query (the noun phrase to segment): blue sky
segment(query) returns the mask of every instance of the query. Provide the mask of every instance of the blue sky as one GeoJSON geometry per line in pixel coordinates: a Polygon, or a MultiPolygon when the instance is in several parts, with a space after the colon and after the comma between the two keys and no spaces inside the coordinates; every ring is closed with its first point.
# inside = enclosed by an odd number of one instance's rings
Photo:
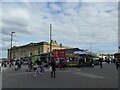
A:
{"type": "Polygon", "coordinates": [[[2,57],[6,57],[7,55],[7,49],[10,48],[10,33],[15,30],[15,34],[13,36],[13,45],[23,45],[27,44],[31,42],[36,42],[45,41],[49,42],[49,24],[52,23],[52,39],[56,39],[58,43],[62,43],[63,45],[73,47],[77,47],[82,49],[86,49],[90,50],[90,43],[92,43],[92,51],[93,51],[97,53],[101,52],[104,53],[113,53],[117,52],[118,40],[118,3],[116,2],[3,2],[2,5],[2,57]]]}

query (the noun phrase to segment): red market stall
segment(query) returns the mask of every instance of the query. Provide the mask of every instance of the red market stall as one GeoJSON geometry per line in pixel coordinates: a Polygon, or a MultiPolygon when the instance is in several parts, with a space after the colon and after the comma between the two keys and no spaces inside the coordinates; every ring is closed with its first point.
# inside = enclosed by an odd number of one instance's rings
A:
{"type": "Polygon", "coordinates": [[[61,65],[65,65],[66,63],[66,55],[65,50],[53,50],[52,56],[53,54],[53,59],[56,63],[56,67],[59,68],[61,67],[61,65]],[[61,64],[61,63],[62,63],[63,64],[61,64]]]}

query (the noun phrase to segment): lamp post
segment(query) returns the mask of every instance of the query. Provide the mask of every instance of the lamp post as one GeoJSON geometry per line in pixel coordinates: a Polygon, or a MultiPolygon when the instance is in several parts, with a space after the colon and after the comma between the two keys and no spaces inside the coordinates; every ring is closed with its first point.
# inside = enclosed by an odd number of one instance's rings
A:
{"type": "Polygon", "coordinates": [[[90,43],[90,50],[92,54],[92,43],[90,43]]]}
{"type": "Polygon", "coordinates": [[[50,24],[50,61],[52,61],[51,57],[52,53],[51,51],[52,47],[51,43],[52,45],[52,24],[50,24]]]}
{"type": "Polygon", "coordinates": [[[40,47],[38,47],[38,54],[40,60],[40,47]]]}
{"type": "Polygon", "coordinates": [[[60,42],[60,47],[61,55],[63,55],[62,52],[63,54],[62,49],[62,44],[60,42]]]}
{"type": "Polygon", "coordinates": [[[90,49],[91,55],[91,59],[93,59],[93,58],[94,54],[93,56],[92,45],[94,43],[90,43],[90,49]]]}
{"type": "Polygon", "coordinates": [[[11,32],[11,44],[10,55],[10,61],[12,64],[12,39],[13,33],[14,33],[16,32],[11,32]]]}

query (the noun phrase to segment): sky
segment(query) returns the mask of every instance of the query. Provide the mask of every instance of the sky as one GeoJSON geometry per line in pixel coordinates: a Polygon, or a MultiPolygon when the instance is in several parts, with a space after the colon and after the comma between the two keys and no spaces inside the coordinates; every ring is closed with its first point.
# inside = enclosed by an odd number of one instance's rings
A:
{"type": "Polygon", "coordinates": [[[0,37],[1,39],[0,43],[1,42],[0,46],[1,48],[2,58],[6,58],[7,56],[7,49],[10,48],[10,36],[11,32],[15,32],[13,35],[13,46],[25,45],[30,43],[33,42],[35,43],[43,41],[49,42],[49,28],[51,23],[52,25],[52,39],[57,40],[58,44],[62,43],[62,45],[77,48],[75,47],[82,49],[87,49],[92,51],[96,53],[114,53],[118,51],[118,3],[116,2],[109,2],[105,0],[107,2],[95,2],[95,0],[91,0],[94,2],[88,2],[88,0],[78,0],[75,2],[68,2],[68,0],[63,2],[58,2],[58,0],[55,1],[57,2],[39,2],[37,1],[31,2],[28,0],[24,0],[25,2],[22,0],[17,0],[15,3],[15,0],[9,0],[9,2],[6,0],[0,5],[0,10],[2,10],[2,13],[0,13],[1,17],[0,26],[2,29],[0,37]]]}

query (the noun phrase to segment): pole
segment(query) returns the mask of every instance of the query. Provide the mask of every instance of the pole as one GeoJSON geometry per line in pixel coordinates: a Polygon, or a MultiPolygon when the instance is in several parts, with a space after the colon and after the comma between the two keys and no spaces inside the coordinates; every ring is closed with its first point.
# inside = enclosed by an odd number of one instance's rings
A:
{"type": "Polygon", "coordinates": [[[40,47],[38,47],[38,54],[40,60],[40,47]]]}
{"type": "Polygon", "coordinates": [[[50,24],[50,61],[52,61],[51,58],[52,52],[51,51],[52,47],[51,43],[52,45],[52,24],[50,24]]]}
{"type": "Polygon", "coordinates": [[[92,43],[90,43],[90,50],[92,54],[92,43]]]}
{"type": "Polygon", "coordinates": [[[12,61],[12,31],[11,33],[11,44],[10,55],[10,64],[12,61]]]}
{"type": "Polygon", "coordinates": [[[90,51],[93,59],[92,47],[92,43],[90,43],[90,51]]]}
{"type": "Polygon", "coordinates": [[[19,44],[19,60],[21,55],[20,54],[20,41],[19,44]]]}
{"type": "Polygon", "coordinates": [[[13,33],[14,33],[16,32],[11,32],[11,44],[10,55],[10,61],[12,64],[12,39],[13,33]]]}

